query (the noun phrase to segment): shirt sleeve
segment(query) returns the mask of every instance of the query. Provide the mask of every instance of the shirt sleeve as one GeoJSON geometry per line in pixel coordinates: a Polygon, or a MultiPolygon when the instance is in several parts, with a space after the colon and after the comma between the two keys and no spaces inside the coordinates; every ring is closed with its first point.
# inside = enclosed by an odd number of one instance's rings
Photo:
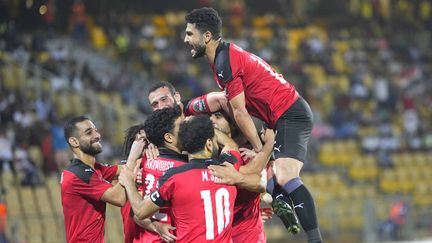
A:
{"type": "Polygon", "coordinates": [[[244,89],[242,79],[240,76],[235,76],[234,79],[226,83],[226,87],[225,90],[228,101],[229,101],[244,91],[244,89]]]}
{"type": "Polygon", "coordinates": [[[157,205],[161,207],[165,205],[165,203],[171,201],[175,188],[175,184],[173,178],[171,177],[166,180],[162,179],[165,176],[162,176],[159,181],[159,185],[157,189],[150,194],[150,199],[157,205]],[[161,180],[161,178],[164,182],[160,185],[161,180]]]}
{"type": "Polygon", "coordinates": [[[96,200],[100,200],[100,199],[105,192],[107,190],[112,187],[111,183],[104,179],[99,177],[96,173],[95,174],[94,172],[89,181],[89,183],[85,183],[84,181],[77,177],[74,178],[73,183],[73,187],[76,192],[77,193],[86,197],[96,200]]]}
{"type": "Polygon", "coordinates": [[[230,61],[230,67],[232,71],[232,76],[231,80],[227,80],[225,83],[225,90],[228,101],[229,101],[244,91],[243,80],[243,65],[241,61],[238,56],[232,55],[231,53],[229,63],[230,61]]]}
{"type": "Polygon", "coordinates": [[[207,100],[207,94],[200,96],[189,101],[184,103],[184,112],[185,116],[198,115],[196,114],[210,113],[210,112],[207,100]]]}
{"type": "MultiPolygon", "coordinates": [[[[228,162],[233,164],[236,170],[238,171],[239,169],[244,163],[242,159],[239,151],[234,150],[231,150],[227,151],[222,154],[221,153],[220,159],[228,162]]],[[[221,162],[223,162],[222,160],[221,162]]]]}
{"type": "Polygon", "coordinates": [[[120,165],[112,165],[108,166],[106,165],[100,164],[100,170],[104,179],[110,182],[111,182],[113,178],[114,178],[117,173],[119,167],[118,166],[120,165]]]}

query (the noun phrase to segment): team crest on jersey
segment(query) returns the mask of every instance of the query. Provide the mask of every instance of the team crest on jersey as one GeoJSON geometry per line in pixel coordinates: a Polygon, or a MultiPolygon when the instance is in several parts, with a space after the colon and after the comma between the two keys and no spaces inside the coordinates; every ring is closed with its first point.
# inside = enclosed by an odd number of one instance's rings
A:
{"type": "Polygon", "coordinates": [[[193,105],[193,107],[194,111],[198,112],[202,112],[207,110],[207,108],[205,102],[203,100],[200,100],[196,101],[193,105]]]}

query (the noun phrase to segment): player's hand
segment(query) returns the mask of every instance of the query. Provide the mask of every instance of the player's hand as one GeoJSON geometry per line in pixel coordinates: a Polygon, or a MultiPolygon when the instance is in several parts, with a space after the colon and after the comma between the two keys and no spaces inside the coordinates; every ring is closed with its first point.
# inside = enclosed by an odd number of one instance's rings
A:
{"type": "Polygon", "coordinates": [[[156,146],[150,143],[146,149],[145,150],[145,154],[147,159],[149,160],[157,158],[159,155],[159,151],[156,146]]]}
{"type": "Polygon", "coordinates": [[[135,140],[132,145],[130,151],[128,159],[128,162],[130,158],[131,159],[134,161],[135,161],[141,158],[143,154],[144,147],[146,143],[145,138],[141,136],[140,138],[135,140]]]}
{"type": "Polygon", "coordinates": [[[153,222],[153,223],[157,231],[161,238],[164,242],[175,242],[176,238],[177,240],[176,236],[171,233],[170,230],[172,231],[176,229],[176,228],[169,224],[165,224],[158,222],[153,222]]]}
{"type": "Polygon", "coordinates": [[[266,221],[271,219],[273,214],[273,211],[271,207],[267,207],[269,208],[260,208],[262,220],[264,224],[266,221]]]}
{"type": "Polygon", "coordinates": [[[256,155],[257,153],[253,150],[252,150],[245,148],[239,148],[240,153],[243,160],[244,161],[249,161],[253,159],[256,155]]]}
{"type": "Polygon", "coordinates": [[[269,142],[274,143],[275,139],[275,134],[273,130],[269,128],[263,128],[260,133],[261,138],[264,143],[268,143],[269,142]]]}
{"type": "Polygon", "coordinates": [[[237,171],[231,163],[225,162],[220,165],[211,165],[207,168],[210,170],[210,174],[220,178],[220,180],[216,180],[215,182],[219,184],[224,184],[233,185],[237,184],[239,179],[243,176],[240,172],[237,171]]]}
{"type": "Polygon", "coordinates": [[[137,185],[141,185],[143,184],[142,175],[142,171],[140,167],[142,165],[139,163],[137,163],[136,167],[134,169],[133,173],[135,176],[135,181],[137,185]]]}
{"type": "Polygon", "coordinates": [[[126,187],[133,185],[134,185],[134,176],[133,171],[132,171],[126,166],[124,166],[118,178],[119,183],[123,186],[126,187]]]}

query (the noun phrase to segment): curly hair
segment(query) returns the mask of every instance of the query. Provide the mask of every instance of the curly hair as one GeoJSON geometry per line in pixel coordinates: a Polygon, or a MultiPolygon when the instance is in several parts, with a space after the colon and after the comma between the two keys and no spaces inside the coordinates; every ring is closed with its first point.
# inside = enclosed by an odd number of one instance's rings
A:
{"type": "Polygon", "coordinates": [[[140,131],[140,130],[144,129],[144,124],[137,124],[139,125],[134,125],[128,128],[125,132],[124,141],[122,147],[122,151],[123,157],[125,160],[129,156],[130,150],[134,141],[135,141],[135,137],[140,131]]]}
{"type": "Polygon", "coordinates": [[[175,122],[177,118],[179,118],[182,114],[180,107],[176,106],[172,108],[166,108],[159,110],[154,111],[147,119],[144,124],[144,130],[146,134],[147,139],[152,143],[157,146],[163,146],[165,141],[164,136],[167,133],[172,133],[175,126],[175,122]]]}
{"type": "Polygon", "coordinates": [[[207,139],[211,139],[215,136],[214,129],[213,125],[210,119],[207,115],[198,115],[188,120],[183,122],[180,126],[179,133],[179,140],[182,147],[185,151],[191,154],[198,152],[204,149],[207,139]]]}
{"type": "Polygon", "coordinates": [[[221,37],[221,33],[222,21],[218,13],[215,9],[206,7],[202,7],[204,8],[195,9],[193,10],[185,16],[185,19],[187,23],[195,24],[197,29],[202,33],[209,31],[212,33],[212,39],[216,40],[220,38],[221,37]]]}

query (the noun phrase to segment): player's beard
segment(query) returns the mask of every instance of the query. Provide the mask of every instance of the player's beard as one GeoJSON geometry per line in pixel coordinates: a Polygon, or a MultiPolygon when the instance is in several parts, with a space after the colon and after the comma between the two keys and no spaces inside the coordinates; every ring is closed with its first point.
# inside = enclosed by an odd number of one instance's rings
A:
{"type": "Polygon", "coordinates": [[[89,155],[94,156],[102,152],[102,148],[100,144],[100,142],[98,146],[96,143],[97,142],[91,142],[87,143],[80,143],[80,150],[84,153],[89,155]]]}
{"type": "Polygon", "coordinates": [[[193,47],[195,52],[193,56],[191,56],[195,59],[197,59],[203,57],[205,54],[206,49],[206,45],[204,44],[199,44],[193,47]]]}

